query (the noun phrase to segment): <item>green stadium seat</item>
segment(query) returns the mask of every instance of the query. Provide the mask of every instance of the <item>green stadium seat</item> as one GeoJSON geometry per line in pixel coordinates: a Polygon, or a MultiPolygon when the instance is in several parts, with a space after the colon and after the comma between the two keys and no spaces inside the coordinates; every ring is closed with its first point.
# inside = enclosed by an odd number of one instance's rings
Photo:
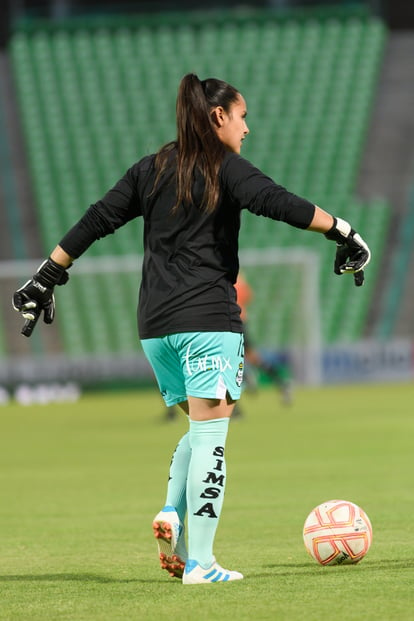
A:
{"type": "MultiPolygon", "coordinates": [[[[83,25],[66,29],[64,24],[48,30],[18,31],[12,37],[11,50],[45,250],[55,244],[57,231],[63,232],[122,175],[133,162],[175,137],[175,98],[179,79],[190,70],[206,78],[217,74],[217,57],[223,58],[222,77],[241,89],[248,102],[251,133],[242,154],[280,183],[371,232],[370,245],[380,250],[390,207],[378,200],[369,204],[356,201],[353,193],[386,33],[383,23],[374,17],[326,18],[310,15],[304,19],[279,19],[273,11],[264,19],[256,19],[171,23],[166,16],[158,26],[152,22],[98,27],[83,25]]],[[[61,310],[63,338],[68,355],[137,350],[135,311],[138,277],[130,274],[108,274],[93,278],[83,274],[73,278],[73,286],[64,291],[67,302],[61,310]]],[[[244,214],[239,246],[261,248],[302,246],[316,249],[321,255],[321,289],[324,341],[352,340],[361,336],[374,281],[372,268],[366,285],[344,321],[338,321],[352,281],[332,275],[332,248],[317,236],[298,232],[282,224],[269,225],[268,220],[244,214]]],[[[271,342],[283,344],[294,305],[298,298],[298,283],[274,270],[260,276],[252,332],[261,342],[269,342],[262,330],[271,331],[271,342]],[[284,289],[283,299],[275,299],[269,320],[269,303],[275,289],[284,289]]],[[[88,256],[141,254],[142,222],[136,221],[88,250],[88,256]]]]}

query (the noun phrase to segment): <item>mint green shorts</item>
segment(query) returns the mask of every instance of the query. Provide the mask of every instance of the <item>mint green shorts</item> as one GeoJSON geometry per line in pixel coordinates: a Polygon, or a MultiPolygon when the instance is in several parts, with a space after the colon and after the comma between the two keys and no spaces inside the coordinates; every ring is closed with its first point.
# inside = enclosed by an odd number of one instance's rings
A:
{"type": "Polygon", "coordinates": [[[224,399],[228,393],[233,401],[240,398],[244,366],[244,341],[243,334],[230,332],[189,332],[175,334],[157,338],[143,339],[141,343],[145,354],[153,369],[162,396],[167,406],[171,406],[186,400],[188,396],[216,399],[224,399]]]}

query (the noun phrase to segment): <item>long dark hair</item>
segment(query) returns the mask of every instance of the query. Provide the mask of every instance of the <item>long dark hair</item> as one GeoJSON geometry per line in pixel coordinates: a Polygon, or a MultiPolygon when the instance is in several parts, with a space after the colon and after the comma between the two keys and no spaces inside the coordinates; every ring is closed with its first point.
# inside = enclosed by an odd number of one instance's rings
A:
{"type": "Polygon", "coordinates": [[[158,151],[155,162],[157,173],[154,190],[158,184],[161,176],[170,162],[174,151],[176,155],[176,202],[173,208],[173,213],[177,210],[180,204],[192,204],[192,189],[196,168],[200,171],[204,179],[205,184],[202,202],[202,208],[207,212],[213,212],[218,202],[220,188],[218,174],[225,152],[225,147],[218,137],[211,116],[211,109],[219,105],[228,113],[232,104],[237,100],[239,93],[237,89],[225,82],[214,78],[210,78],[200,81],[197,75],[190,73],[183,77],[179,85],[176,106],[177,140],[165,145],[158,151]]]}

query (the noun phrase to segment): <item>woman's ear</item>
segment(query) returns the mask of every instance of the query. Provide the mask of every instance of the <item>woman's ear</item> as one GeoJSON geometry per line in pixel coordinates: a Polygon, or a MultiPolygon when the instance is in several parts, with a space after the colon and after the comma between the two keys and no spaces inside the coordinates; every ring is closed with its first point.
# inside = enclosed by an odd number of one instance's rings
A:
{"type": "Polygon", "coordinates": [[[218,106],[214,108],[213,108],[211,112],[211,116],[213,123],[219,128],[220,126],[221,128],[224,123],[224,110],[222,106],[218,106]]]}

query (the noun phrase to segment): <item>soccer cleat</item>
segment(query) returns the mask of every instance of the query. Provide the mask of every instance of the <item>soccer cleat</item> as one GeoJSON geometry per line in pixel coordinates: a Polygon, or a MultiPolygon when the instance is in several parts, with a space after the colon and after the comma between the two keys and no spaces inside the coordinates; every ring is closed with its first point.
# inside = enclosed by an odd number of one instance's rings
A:
{"type": "Polygon", "coordinates": [[[232,571],[224,569],[218,564],[214,557],[212,565],[208,569],[204,569],[194,560],[187,560],[182,580],[184,585],[195,584],[207,584],[220,582],[224,582],[243,579],[244,575],[236,571],[232,571]]]}
{"type": "Polygon", "coordinates": [[[152,525],[154,535],[157,541],[161,568],[167,570],[171,577],[182,578],[187,555],[184,537],[184,528],[174,507],[170,506],[165,506],[155,517],[152,525]]]}

